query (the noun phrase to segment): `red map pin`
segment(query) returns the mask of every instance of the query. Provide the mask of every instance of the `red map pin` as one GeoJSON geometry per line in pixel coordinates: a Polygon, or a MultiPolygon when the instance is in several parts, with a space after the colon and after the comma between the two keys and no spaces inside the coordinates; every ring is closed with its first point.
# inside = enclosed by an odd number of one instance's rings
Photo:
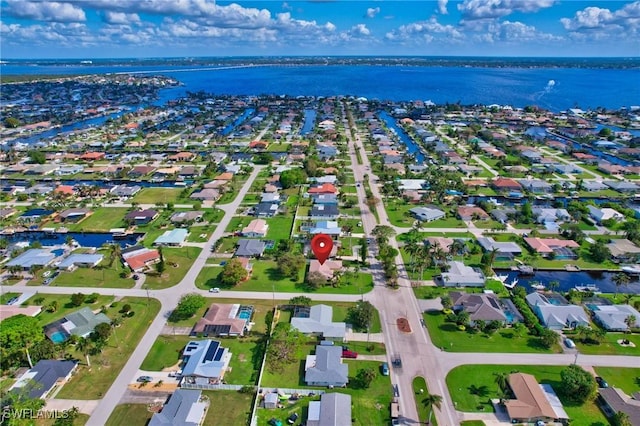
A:
{"type": "Polygon", "coordinates": [[[324,234],[317,234],[311,241],[310,245],[313,252],[316,257],[321,265],[328,259],[331,253],[333,246],[333,242],[332,238],[328,235],[324,234]]]}

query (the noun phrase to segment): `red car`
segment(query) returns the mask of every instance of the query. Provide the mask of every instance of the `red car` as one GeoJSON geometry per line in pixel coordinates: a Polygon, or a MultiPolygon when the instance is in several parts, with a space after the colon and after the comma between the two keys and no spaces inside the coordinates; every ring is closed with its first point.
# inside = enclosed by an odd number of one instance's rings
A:
{"type": "Polygon", "coordinates": [[[342,357],[345,358],[353,358],[353,359],[357,358],[358,354],[359,353],[349,350],[343,349],[342,353],[342,357]]]}

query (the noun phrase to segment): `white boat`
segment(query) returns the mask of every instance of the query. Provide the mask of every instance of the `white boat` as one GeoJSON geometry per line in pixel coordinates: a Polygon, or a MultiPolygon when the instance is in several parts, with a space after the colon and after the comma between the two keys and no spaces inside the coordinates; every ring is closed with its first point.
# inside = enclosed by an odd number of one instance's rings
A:
{"type": "Polygon", "coordinates": [[[530,284],[530,286],[534,289],[538,291],[542,291],[547,289],[546,288],[543,284],[539,283],[530,284]]]}
{"type": "Polygon", "coordinates": [[[586,292],[601,293],[599,287],[593,284],[587,284],[585,285],[577,285],[574,287],[576,291],[582,292],[586,292]]]}
{"type": "Polygon", "coordinates": [[[622,271],[628,274],[635,275],[640,275],[640,265],[635,264],[637,265],[626,265],[621,267],[621,271],[622,271]]]}
{"type": "Polygon", "coordinates": [[[503,284],[507,289],[511,289],[515,288],[515,287],[518,283],[518,282],[517,278],[515,278],[509,283],[503,282],[503,284]]]}
{"type": "Polygon", "coordinates": [[[508,278],[508,275],[504,274],[506,275],[495,275],[494,278],[504,284],[508,278]]]}

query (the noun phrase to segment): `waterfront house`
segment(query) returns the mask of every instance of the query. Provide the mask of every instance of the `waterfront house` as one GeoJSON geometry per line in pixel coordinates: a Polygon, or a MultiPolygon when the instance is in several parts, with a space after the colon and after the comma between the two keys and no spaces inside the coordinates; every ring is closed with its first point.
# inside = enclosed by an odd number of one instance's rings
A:
{"type": "Polygon", "coordinates": [[[535,179],[520,179],[519,182],[524,189],[530,192],[538,194],[548,193],[553,192],[553,186],[547,182],[543,180],[539,179],[535,179]]]}
{"type": "Polygon", "coordinates": [[[528,304],[544,326],[552,330],[574,329],[579,325],[589,326],[589,319],[583,308],[579,306],[570,304],[562,297],[558,294],[554,294],[549,297],[553,297],[553,304],[548,298],[548,295],[544,295],[538,292],[534,292],[527,295],[526,298],[528,304]]]}
{"type": "Polygon", "coordinates": [[[44,209],[40,208],[33,208],[35,209],[30,209],[26,211],[20,215],[18,220],[21,222],[27,222],[31,223],[41,221],[47,219],[55,213],[53,210],[44,209]]]}
{"type": "Polygon", "coordinates": [[[84,169],[84,165],[77,165],[71,164],[69,165],[63,165],[58,168],[54,173],[58,176],[70,176],[75,174],[82,173],[84,169]]]}
{"type": "Polygon", "coordinates": [[[596,305],[588,304],[587,306],[593,315],[594,321],[607,331],[627,332],[631,328],[640,326],[640,313],[635,309],[629,305],[596,305]],[[629,318],[636,318],[630,324],[626,324],[629,318]]]}
{"type": "Polygon", "coordinates": [[[146,426],[166,426],[170,425],[193,426],[199,426],[203,424],[210,400],[201,398],[201,391],[193,389],[176,389],[162,408],[160,412],[155,412],[146,426]]]}
{"type": "Polygon", "coordinates": [[[325,346],[317,345],[315,351],[315,355],[308,355],[305,364],[305,381],[308,386],[316,386],[341,387],[346,386],[349,380],[349,369],[347,364],[342,363],[342,346],[325,346]]]}
{"type": "Polygon", "coordinates": [[[178,228],[166,231],[156,239],[153,243],[153,245],[158,246],[163,246],[180,247],[184,242],[188,234],[188,230],[183,228],[178,228]]]}
{"type": "Polygon", "coordinates": [[[306,426],[342,426],[352,424],[352,402],[351,395],[338,393],[323,393],[320,398],[320,401],[309,401],[306,426]]]}
{"type": "Polygon", "coordinates": [[[538,422],[559,422],[565,424],[569,418],[564,409],[559,399],[550,384],[539,384],[533,375],[522,373],[513,373],[508,376],[507,382],[515,398],[506,400],[503,403],[509,417],[512,423],[525,423],[530,424],[538,422]]]}
{"type": "Polygon", "coordinates": [[[607,244],[607,248],[610,250],[611,256],[613,261],[618,263],[623,262],[634,262],[640,259],[640,247],[636,246],[634,243],[627,239],[613,239],[607,244]]]}
{"type": "Polygon", "coordinates": [[[91,268],[95,267],[102,261],[104,256],[98,253],[75,253],[70,255],[60,262],[57,266],[58,269],[63,270],[71,271],[79,267],[91,268]]]}
{"type": "Polygon", "coordinates": [[[555,238],[548,238],[526,237],[522,240],[533,250],[545,257],[552,257],[555,259],[577,259],[577,256],[572,249],[576,249],[580,247],[579,244],[572,240],[563,240],[555,238]]]}
{"type": "Polygon", "coordinates": [[[159,214],[159,212],[155,210],[151,209],[147,209],[143,210],[135,210],[128,213],[124,218],[127,223],[131,224],[140,225],[144,225],[149,223],[157,218],[159,214]]]}
{"type": "Polygon", "coordinates": [[[182,375],[181,387],[188,388],[191,386],[202,386],[220,384],[229,367],[229,363],[232,355],[228,348],[223,348],[220,342],[213,340],[188,341],[182,355],[182,375]]]}
{"type": "Polygon", "coordinates": [[[635,183],[627,181],[603,181],[604,184],[611,189],[621,193],[635,193],[639,191],[639,187],[635,183]]]}
{"type": "Polygon", "coordinates": [[[625,216],[614,209],[610,208],[599,208],[592,205],[588,205],[587,208],[589,211],[589,217],[593,219],[597,224],[601,224],[605,221],[610,221],[621,222],[625,220],[625,216]]]}
{"type": "Polygon", "coordinates": [[[344,341],[346,333],[346,323],[342,322],[333,322],[333,307],[323,304],[319,304],[310,307],[306,306],[296,306],[291,319],[291,326],[304,334],[317,336],[327,340],[344,341]]]}
{"type": "Polygon", "coordinates": [[[516,256],[522,255],[522,249],[514,242],[497,242],[491,237],[478,237],[477,240],[479,244],[485,252],[490,252],[496,249],[496,255],[495,260],[512,260],[516,256]]]}
{"type": "Polygon", "coordinates": [[[114,195],[121,198],[128,198],[133,196],[139,192],[142,188],[141,186],[135,185],[130,186],[123,184],[121,185],[117,185],[111,188],[109,192],[114,195]]]}
{"type": "Polygon", "coordinates": [[[603,181],[591,180],[585,180],[582,182],[582,186],[586,191],[590,191],[592,192],[605,190],[609,187],[602,182],[603,181]]]}
{"type": "Polygon", "coordinates": [[[521,191],[522,187],[515,179],[499,177],[491,181],[491,187],[498,192],[506,192],[506,193],[514,191],[521,191]]]}
{"type": "Polygon", "coordinates": [[[78,365],[78,361],[66,360],[43,360],[37,362],[33,367],[22,374],[13,385],[9,388],[9,392],[18,393],[26,392],[26,396],[31,399],[46,399],[52,390],[61,388],[71,377],[78,365]]]}
{"type": "Polygon", "coordinates": [[[485,278],[482,272],[474,268],[464,265],[464,263],[457,261],[449,261],[448,263],[449,271],[441,273],[441,280],[444,287],[483,287],[485,283],[485,278]]]}
{"type": "Polygon", "coordinates": [[[222,336],[227,337],[232,337],[243,336],[247,328],[253,310],[253,306],[245,306],[238,304],[224,304],[212,303],[201,319],[196,323],[191,332],[191,335],[218,337],[222,336]]]}
{"type": "Polygon", "coordinates": [[[50,249],[29,249],[11,260],[4,265],[8,268],[16,266],[26,271],[30,270],[33,267],[45,267],[52,263],[56,256],[50,249]]]}
{"type": "Polygon", "coordinates": [[[414,216],[417,220],[425,222],[430,222],[436,220],[441,219],[445,217],[445,212],[436,208],[430,207],[416,207],[409,210],[412,216],[414,216]]]}
{"type": "Polygon", "coordinates": [[[66,223],[77,223],[89,216],[92,213],[91,210],[84,208],[69,208],[58,214],[57,219],[58,221],[66,223]]]}

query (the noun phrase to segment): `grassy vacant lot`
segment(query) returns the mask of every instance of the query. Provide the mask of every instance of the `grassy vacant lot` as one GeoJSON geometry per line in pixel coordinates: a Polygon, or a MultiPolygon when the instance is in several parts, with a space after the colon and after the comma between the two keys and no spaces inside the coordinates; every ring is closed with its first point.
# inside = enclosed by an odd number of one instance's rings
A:
{"type": "Polygon", "coordinates": [[[631,334],[608,332],[605,337],[602,343],[598,344],[585,344],[579,341],[574,340],[581,354],[598,355],[631,355],[640,356],[640,334],[635,333],[631,334]],[[634,343],[636,347],[622,346],[616,342],[622,339],[627,339],[634,343]]]}
{"type": "Polygon", "coordinates": [[[402,227],[411,227],[416,219],[410,216],[409,210],[417,206],[416,205],[407,203],[403,201],[394,199],[387,199],[384,203],[386,210],[387,214],[392,225],[402,227]]]}
{"type": "Polygon", "coordinates": [[[107,421],[105,426],[120,426],[124,424],[137,425],[146,425],[151,418],[153,413],[149,411],[146,404],[121,404],[116,406],[116,407],[107,421]]]}
{"type": "Polygon", "coordinates": [[[640,390],[640,368],[605,367],[594,367],[595,370],[598,375],[602,377],[608,382],[610,386],[614,386],[619,388],[630,395],[640,390]]]}
{"type": "Polygon", "coordinates": [[[267,232],[266,238],[268,239],[275,240],[290,239],[293,222],[293,216],[280,216],[267,219],[266,220],[269,226],[267,232]]]}
{"type": "Polygon", "coordinates": [[[58,394],[58,398],[65,399],[97,399],[102,398],[115,379],[144,334],[147,328],[160,309],[160,303],[155,299],[126,297],[119,301],[117,306],[108,309],[106,314],[110,319],[120,315],[119,310],[122,305],[129,304],[135,316],[123,320],[122,325],[115,329],[101,354],[90,356],[91,368],[85,365],[84,357],[80,355],[82,362],[77,372],[58,394]]]}
{"type": "Polygon", "coordinates": [[[251,222],[255,218],[246,216],[235,216],[231,218],[231,219],[225,231],[226,232],[239,232],[251,222]]]}
{"type": "Polygon", "coordinates": [[[130,274],[129,268],[123,265],[120,259],[114,260],[113,264],[109,267],[108,253],[105,251],[99,251],[104,254],[105,258],[97,268],[79,268],[74,271],[63,271],[52,281],[51,286],[80,287],[95,287],[130,288],[134,286],[135,282],[130,278],[121,278],[119,273],[124,272],[130,274]]]}
{"type": "MultiPolygon", "coordinates": [[[[438,311],[430,311],[424,314],[424,318],[434,345],[452,352],[497,352],[528,353],[549,353],[550,351],[544,348],[535,337],[527,335],[518,337],[512,329],[499,329],[495,334],[488,336],[483,333],[479,333],[468,328],[464,331],[460,331],[454,323],[445,323],[445,315],[438,311]]],[[[560,347],[556,346],[552,352],[560,352],[560,347]]]]}
{"type": "Polygon", "coordinates": [[[99,310],[104,305],[108,305],[114,300],[114,296],[99,296],[94,304],[84,303],[78,307],[71,305],[71,295],[56,295],[52,294],[38,293],[29,299],[20,306],[35,305],[43,306],[43,310],[37,317],[41,325],[43,326],[62,318],[69,313],[76,311],[84,307],[89,307],[93,310],[99,310]],[[53,312],[47,312],[46,307],[50,305],[54,300],[57,304],[57,309],[53,312]],[[41,302],[37,299],[43,298],[41,302]]]}
{"type": "MultiPolygon", "coordinates": [[[[349,373],[350,383],[346,388],[336,389],[332,392],[346,393],[352,395],[352,418],[355,419],[353,424],[364,426],[390,424],[390,415],[389,406],[391,399],[391,385],[389,376],[382,376],[379,371],[379,362],[348,360],[344,361],[349,365],[349,373]],[[358,370],[363,368],[372,368],[378,373],[368,389],[358,389],[354,387],[354,380],[358,370]]],[[[271,410],[258,410],[259,420],[257,425],[266,425],[268,420],[273,417],[284,422],[291,413],[297,412],[302,419],[306,419],[309,402],[320,398],[309,398],[305,397],[283,409],[271,410]]],[[[285,378],[285,371],[279,381],[275,377],[273,386],[279,386],[284,387],[289,385],[281,383],[285,378]]],[[[308,388],[303,382],[300,386],[308,388]]],[[[304,369],[304,360],[300,368],[304,369]]],[[[263,386],[268,386],[263,379],[263,386]]]]}
{"type": "MultiPolygon", "coordinates": [[[[261,364],[263,352],[263,345],[260,337],[244,337],[240,338],[230,338],[220,339],[222,346],[227,347],[233,353],[230,363],[231,371],[225,374],[225,381],[230,384],[251,385],[256,384],[258,371],[261,364]]],[[[182,335],[177,336],[161,335],[154,343],[142,364],[141,369],[149,371],[161,371],[166,368],[176,365],[180,360],[181,353],[185,345],[190,341],[200,339],[182,335]]]]}
{"type": "Polygon", "coordinates": [[[129,209],[121,207],[103,207],[97,209],[87,218],[79,223],[70,225],[69,226],[70,231],[99,232],[104,232],[114,228],[122,228],[127,226],[123,219],[129,209]]]}
{"type": "Polygon", "coordinates": [[[160,289],[170,287],[180,282],[192,265],[202,249],[195,247],[182,247],[180,248],[165,248],[163,251],[166,267],[162,275],[153,275],[147,274],[145,285],[152,289],[160,289]],[[174,263],[178,266],[173,266],[174,263]]]}
{"type": "Polygon", "coordinates": [[[203,395],[209,398],[210,404],[203,425],[217,425],[219,424],[243,426],[249,425],[253,399],[253,394],[244,394],[234,391],[203,391],[203,395]]]}
{"type": "Polygon", "coordinates": [[[160,202],[165,204],[168,203],[177,203],[183,190],[184,189],[164,187],[147,187],[149,188],[144,188],[135,195],[130,201],[141,204],[155,204],[160,202]]]}
{"type": "MultiPolygon", "coordinates": [[[[463,365],[452,370],[445,379],[451,396],[458,410],[470,412],[484,411],[491,412],[492,408],[489,402],[490,398],[500,398],[500,392],[496,383],[494,373],[509,373],[516,371],[524,373],[533,374],[540,383],[549,383],[558,392],[560,381],[560,372],[567,367],[561,366],[491,365],[463,365]],[[474,390],[477,394],[472,394],[470,390],[474,390]]],[[[567,404],[563,396],[559,395],[565,409],[571,420],[572,424],[589,426],[604,426],[609,424],[606,418],[593,401],[578,406],[567,404]]]]}

